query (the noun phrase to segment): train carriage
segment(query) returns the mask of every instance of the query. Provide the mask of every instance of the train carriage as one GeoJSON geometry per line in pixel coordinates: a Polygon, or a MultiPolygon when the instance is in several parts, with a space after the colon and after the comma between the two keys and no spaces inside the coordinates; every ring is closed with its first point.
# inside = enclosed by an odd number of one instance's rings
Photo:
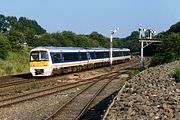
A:
{"type": "MultiPolygon", "coordinates": [[[[105,48],[88,48],[70,47],[39,47],[32,49],[30,53],[30,71],[33,76],[50,76],[54,74],[60,74],[64,73],[80,71],[86,69],[103,66],[109,65],[109,54],[110,50],[105,48]]],[[[126,48],[121,49],[113,48],[113,63],[117,63],[121,61],[129,60],[131,58],[130,54],[130,50],[126,48]]]]}

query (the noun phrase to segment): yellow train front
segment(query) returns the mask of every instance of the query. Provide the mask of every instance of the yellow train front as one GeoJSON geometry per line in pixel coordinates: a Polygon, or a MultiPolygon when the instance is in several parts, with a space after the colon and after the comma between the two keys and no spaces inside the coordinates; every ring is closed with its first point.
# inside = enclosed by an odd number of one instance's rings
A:
{"type": "Polygon", "coordinates": [[[33,49],[32,49],[30,53],[30,73],[34,76],[50,76],[52,74],[51,59],[49,52],[49,50],[44,48],[39,48],[41,47],[33,49]]]}

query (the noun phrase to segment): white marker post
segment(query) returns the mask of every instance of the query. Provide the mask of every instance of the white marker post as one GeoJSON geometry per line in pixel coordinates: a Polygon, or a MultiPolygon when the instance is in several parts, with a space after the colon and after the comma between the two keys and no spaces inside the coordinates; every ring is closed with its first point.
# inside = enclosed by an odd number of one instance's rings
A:
{"type": "Polygon", "coordinates": [[[113,30],[111,30],[110,37],[110,69],[112,72],[112,64],[113,60],[112,62],[113,50],[112,51],[113,48],[113,41],[112,43],[113,38],[113,34],[115,34],[119,29],[120,28],[116,28],[113,32],[113,30]]]}

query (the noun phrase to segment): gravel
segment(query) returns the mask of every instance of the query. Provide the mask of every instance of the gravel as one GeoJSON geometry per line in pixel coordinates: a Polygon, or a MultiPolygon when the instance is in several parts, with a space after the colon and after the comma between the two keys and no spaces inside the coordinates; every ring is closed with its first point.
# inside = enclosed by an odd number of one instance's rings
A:
{"type": "Polygon", "coordinates": [[[36,120],[45,119],[48,115],[49,114],[63,104],[67,101],[67,99],[71,98],[75,93],[81,89],[83,89],[83,87],[81,88],[75,88],[62,93],[59,93],[47,96],[42,98],[38,98],[34,100],[30,101],[28,101],[21,103],[17,104],[2,108],[0,108],[0,116],[1,116],[0,120],[36,120]]]}
{"type": "Polygon", "coordinates": [[[176,120],[180,119],[180,83],[176,83],[172,77],[174,73],[177,66],[180,66],[180,61],[176,61],[168,64],[161,65],[156,67],[152,67],[148,69],[143,71],[127,82],[118,94],[111,105],[107,111],[105,116],[104,119],[107,120],[161,120],[168,120],[166,119],[176,120]]]}

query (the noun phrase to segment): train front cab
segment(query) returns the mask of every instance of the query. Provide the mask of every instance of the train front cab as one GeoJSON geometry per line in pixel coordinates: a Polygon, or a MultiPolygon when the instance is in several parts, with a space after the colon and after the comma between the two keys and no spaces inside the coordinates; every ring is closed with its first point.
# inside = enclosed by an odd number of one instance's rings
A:
{"type": "Polygon", "coordinates": [[[31,51],[30,56],[30,71],[33,76],[50,76],[52,73],[51,62],[51,58],[49,54],[50,53],[44,50],[39,50],[41,51],[31,51]]]}

